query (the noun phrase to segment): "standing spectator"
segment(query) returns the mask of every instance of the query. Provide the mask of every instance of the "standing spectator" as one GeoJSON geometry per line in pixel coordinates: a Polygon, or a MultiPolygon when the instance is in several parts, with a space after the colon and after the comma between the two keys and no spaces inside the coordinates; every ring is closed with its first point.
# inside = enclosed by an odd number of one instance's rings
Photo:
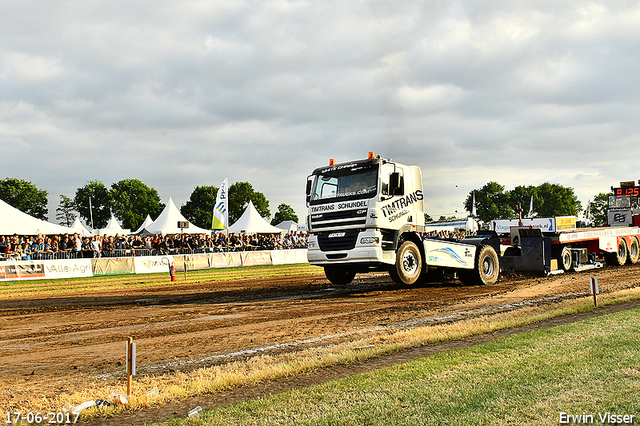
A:
{"type": "Polygon", "coordinates": [[[95,235],[91,241],[91,248],[93,252],[93,258],[97,258],[101,257],[102,243],[101,245],[100,237],[95,235]]]}

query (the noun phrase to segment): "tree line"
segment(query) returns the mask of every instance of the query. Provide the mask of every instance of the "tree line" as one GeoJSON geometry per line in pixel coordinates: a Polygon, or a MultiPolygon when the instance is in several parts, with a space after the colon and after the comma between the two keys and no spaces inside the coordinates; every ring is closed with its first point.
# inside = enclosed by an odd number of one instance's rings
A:
{"type": "MultiPolygon", "coordinates": [[[[93,180],[77,189],[73,198],[61,195],[55,218],[61,225],[71,226],[77,215],[86,223],[97,229],[106,227],[112,212],[124,228],[137,229],[148,215],[155,220],[165,207],[156,190],[137,179],[125,179],[113,184],[109,188],[102,182],[93,180]]],[[[578,216],[583,208],[572,188],[546,182],[537,186],[519,186],[507,191],[503,185],[492,181],[469,193],[463,204],[465,211],[472,213],[475,201],[476,217],[485,223],[495,219],[508,219],[518,217],[519,211],[525,216],[529,213],[530,203],[533,198],[533,215],[541,217],[566,216],[578,216]]],[[[48,210],[47,191],[39,189],[30,182],[13,178],[0,179],[0,199],[34,217],[47,220],[48,210]]],[[[186,203],[179,208],[184,217],[195,225],[207,229],[211,228],[212,212],[219,187],[213,186],[196,186],[186,203]]],[[[249,182],[237,182],[229,186],[229,223],[233,224],[242,214],[248,203],[252,201],[260,215],[268,220],[271,216],[268,199],[261,192],[256,191],[249,182]]],[[[596,195],[584,215],[597,227],[606,224],[608,193],[601,193],[596,195]]],[[[300,221],[295,212],[289,205],[282,203],[270,223],[277,224],[286,220],[300,221]]],[[[431,222],[431,217],[425,213],[426,220],[431,222]]]]}
{"type": "MultiPolygon", "coordinates": [[[[56,219],[60,225],[70,227],[77,216],[95,229],[105,228],[112,214],[118,219],[124,228],[135,230],[140,227],[148,215],[155,220],[166,206],[162,203],[158,191],[137,179],[125,179],[112,184],[109,189],[103,182],[92,180],[76,190],[74,197],[60,195],[59,205],[56,209],[56,219]]],[[[14,178],[0,179],[0,199],[23,212],[40,219],[47,220],[48,212],[48,191],[39,189],[31,182],[14,178]]],[[[181,214],[196,226],[211,230],[213,209],[219,188],[214,186],[197,186],[192,192],[188,201],[180,207],[181,214]]],[[[269,202],[264,194],[255,190],[249,182],[237,182],[229,186],[228,194],[229,210],[229,223],[233,224],[241,216],[249,202],[252,201],[260,215],[267,220],[271,217],[269,202]]],[[[298,217],[289,205],[281,203],[271,222],[274,225],[286,220],[299,221],[298,217]]]]}
{"type": "MultiPolygon", "coordinates": [[[[476,217],[483,222],[499,219],[510,219],[517,218],[520,213],[523,217],[530,215],[539,217],[578,216],[581,212],[594,226],[602,226],[606,224],[607,220],[608,193],[600,193],[594,197],[587,210],[583,212],[583,207],[574,192],[573,188],[547,182],[537,186],[517,186],[511,190],[506,190],[504,186],[492,180],[479,189],[475,189],[470,192],[463,203],[464,209],[471,214],[475,209],[476,217]],[[533,208],[530,213],[531,204],[533,208]]],[[[439,220],[448,220],[452,218],[445,218],[441,216],[439,220]]],[[[433,220],[427,215],[427,221],[433,220]]]]}

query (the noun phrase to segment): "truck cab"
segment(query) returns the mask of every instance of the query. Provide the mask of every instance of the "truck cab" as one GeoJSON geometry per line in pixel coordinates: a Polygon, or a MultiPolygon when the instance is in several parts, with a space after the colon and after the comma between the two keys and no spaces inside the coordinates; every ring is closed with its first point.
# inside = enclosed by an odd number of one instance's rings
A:
{"type": "MultiPolygon", "coordinates": [[[[367,159],[336,164],[332,159],[327,166],[316,168],[307,180],[306,201],[308,207],[307,226],[310,233],[308,244],[308,259],[310,264],[324,267],[327,278],[334,284],[346,284],[352,281],[356,273],[377,270],[388,271],[394,281],[404,284],[413,284],[427,273],[427,266],[456,268],[468,270],[474,268],[477,242],[466,243],[423,241],[424,217],[422,175],[420,167],[400,164],[370,153],[367,159]]],[[[493,278],[497,279],[497,255],[493,264],[488,267],[493,278]]]]}

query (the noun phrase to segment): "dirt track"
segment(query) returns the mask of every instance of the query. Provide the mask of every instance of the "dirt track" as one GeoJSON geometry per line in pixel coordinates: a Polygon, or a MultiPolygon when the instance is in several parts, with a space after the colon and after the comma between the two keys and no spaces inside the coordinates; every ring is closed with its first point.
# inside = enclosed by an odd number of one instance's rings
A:
{"type": "Polygon", "coordinates": [[[393,328],[455,320],[463,316],[483,315],[500,310],[517,309],[517,303],[553,303],[555,297],[570,298],[587,293],[589,276],[598,276],[601,292],[638,285],[639,265],[543,278],[504,275],[496,285],[481,287],[463,287],[456,281],[409,288],[398,287],[385,275],[359,275],[351,286],[335,287],[321,275],[296,276],[168,286],[71,297],[3,300],[0,305],[0,371],[3,386],[0,398],[0,413],[30,398],[51,397],[62,392],[70,393],[98,380],[116,384],[122,382],[125,340],[132,335],[137,343],[138,374],[155,374],[188,370],[207,365],[226,362],[255,353],[294,351],[304,347],[351,339],[355,336],[379,334],[393,328]]]}

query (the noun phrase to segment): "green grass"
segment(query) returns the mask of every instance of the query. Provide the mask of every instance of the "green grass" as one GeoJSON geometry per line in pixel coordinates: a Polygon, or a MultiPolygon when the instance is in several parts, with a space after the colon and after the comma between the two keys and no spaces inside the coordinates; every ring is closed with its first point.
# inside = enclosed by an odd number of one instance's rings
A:
{"type": "MultiPolygon", "coordinates": [[[[168,269],[166,274],[162,273],[80,278],[48,280],[10,281],[0,281],[0,300],[4,298],[13,298],[37,295],[66,294],[82,293],[87,291],[96,292],[103,290],[134,289],[167,285],[171,285],[168,269]]],[[[188,271],[186,280],[183,272],[176,273],[176,284],[216,281],[265,277],[322,273],[322,269],[306,264],[296,264],[292,265],[264,266],[188,271]]]]}
{"type": "Polygon", "coordinates": [[[464,349],[448,351],[412,362],[316,386],[292,390],[273,396],[212,410],[195,418],[169,421],[164,425],[226,425],[231,424],[254,425],[423,425],[438,424],[461,425],[556,425],[560,423],[560,413],[593,415],[594,423],[601,424],[598,415],[606,413],[636,415],[635,424],[639,423],[640,410],[640,308],[549,329],[524,333],[464,349]]]}

